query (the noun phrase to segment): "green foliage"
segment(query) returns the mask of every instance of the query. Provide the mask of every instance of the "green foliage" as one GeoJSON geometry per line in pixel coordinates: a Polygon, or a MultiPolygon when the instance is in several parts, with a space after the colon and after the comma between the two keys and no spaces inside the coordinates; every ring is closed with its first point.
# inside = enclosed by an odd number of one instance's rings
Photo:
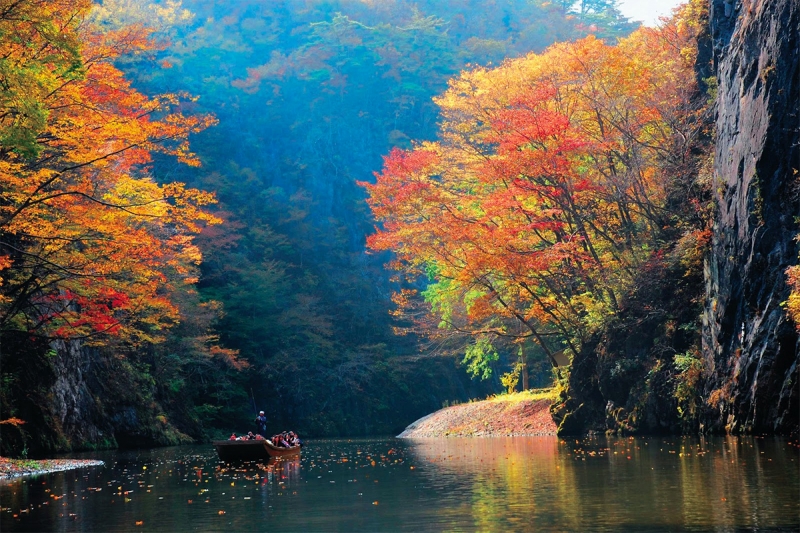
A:
{"type": "MultiPolygon", "coordinates": [[[[452,322],[453,310],[454,301],[452,297],[452,290],[450,281],[446,279],[441,279],[440,281],[429,283],[424,291],[421,292],[425,302],[431,306],[432,311],[442,318],[438,326],[442,330],[450,329],[452,322]]],[[[431,276],[433,271],[429,270],[428,275],[431,276]]]]}
{"type": "Polygon", "coordinates": [[[690,350],[683,353],[676,354],[673,359],[676,370],[674,395],[678,402],[678,411],[679,417],[683,419],[692,418],[697,414],[698,405],[700,401],[700,385],[704,366],[700,354],[695,350],[690,350]]]}
{"type": "Polygon", "coordinates": [[[474,343],[467,346],[463,360],[463,364],[467,366],[467,369],[470,374],[484,380],[489,379],[492,375],[494,363],[498,362],[499,354],[492,344],[490,338],[486,336],[482,336],[474,339],[474,343]]]}
{"type": "Polygon", "coordinates": [[[570,12],[576,15],[583,26],[597,33],[599,37],[610,38],[623,37],[637,27],[638,23],[632,22],[622,15],[618,6],[619,0],[580,0],[573,3],[570,12]]]}
{"type": "Polygon", "coordinates": [[[10,151],[26,159],[33,159],[41,153],[40,136],[46,129],[49,113],[47,96],[60,85],[83,77],[85,71],[80,54],[80,44],[76,38],[75,29],[80,22],[77,16],[61,28],[53,19],[53,11],[70,9],[56,2],[42,9],[33,2],[14,2],[3,6],[3,12],[0,16],[0,39],[18,45],[26,42],[27,36],[16,31],[13,26],[14,21],[25,20],[31,35],[35,35],[40,43],[18,48],[18,54],[4,53],[0,60],[0,78],[2,85],[0,96],[0,154],[4,159],[10,151]]]}
{"type": "Polygon", "coordinates": [[[716,76],[711,76],[703,79],[702,80],[706,87],[707,100],[709,105],[713,105],[717,100],[718,92],[718,87],[719,83],[716,76]]]}

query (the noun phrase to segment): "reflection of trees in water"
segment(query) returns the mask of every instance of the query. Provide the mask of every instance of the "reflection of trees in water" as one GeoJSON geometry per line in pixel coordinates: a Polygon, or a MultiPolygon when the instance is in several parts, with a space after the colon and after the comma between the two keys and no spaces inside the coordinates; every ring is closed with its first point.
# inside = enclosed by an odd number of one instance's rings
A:
{"type": "Polygon", "coordinates": [[[253,482],[258,482],[262,485],[285,485],[289,487],[296,484],[300,477],[300,456],[289,458],[269,458],[268,462],[252,461],[246,461],[222,464],[217,466],[213,474],[218,482],[224,478],[228,478],[233,481],[239,480],[253,482]]]}
{"type": "Polygon", "coordinates": [[[260,474],[262,485],[272,484],[285,485],[289,486],[294,485],[299,479],[300,459],[299,455],[291,458],[278,458],[272,457],[266,462],[255,462],[245,463],[249,466],[243,471],[252,471],[255,475],[251,478],[257,480],[260,474]]]}
{"type": "Polygon", "coordinates": [[[450,510],[453,515],[471,515],[478,530],[523,529],[549,525],[570,529],[601,526],[642,528],[663,527],[783,527],[796,525],[800,508],[800,480],[798,451],[779,439],[739,438],[597,438],[564,440],[553,437],[453,439],[414,439],[409,453],[415,458],[426,484],[444,494],[471,492],[470,503],[450,510]]]}
{"type": "Polygon", "coordinates": [[[300,458],[297,456],[290,459],[271,458],[269,464],[273,471],[273,481],[280,485],[285,485],[287,489],[296,486],[300,479],[300,458]]]}
{"type": "MultiPolygon", "coordinates": [[[[477,530],[486,531],[505,529],[518,530],[537,522],[533,518],[555,512],[568,517],[559,511],[563,501],[552,488],[569,486],[562,478],[566,470],[559,465],[559,440],[555,437],[416,439],[410,452],[414,457],[428,483],[446,493],[453,491],[460,493],[468,489],[472,494],[470,508],[450,509],[454,515],[472,515],[477,530]],[[537,486],[551,488],[545,491],[537,490],[537,486]]],[[[570,522],[561,521],[566,526],[570,522]]]]}
{"type": "Polygon", "coordinates": [[[291,491],[295,489],[300,479],[300,457],[298,456],[288,459],[272,458],[266,463],[260,463],[256,466],[261,471],[261,489],[260,493],[262,502],[265,504],[269,501],[270,497],[281,494],[285,491],[291,491]]]}

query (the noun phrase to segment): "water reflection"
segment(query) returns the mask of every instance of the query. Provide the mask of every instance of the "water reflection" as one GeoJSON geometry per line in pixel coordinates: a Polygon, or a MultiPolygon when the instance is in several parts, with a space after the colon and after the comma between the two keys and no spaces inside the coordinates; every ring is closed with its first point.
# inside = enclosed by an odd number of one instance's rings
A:
{"type": "Polygon", "coordinates": [[[547,438],[421,439],[413,441],[411,452],[418,462],[429,466],[422,471],[428,485],[462,502],[447,509],[453,520],[467,512],[478,530],[622,530],[643,531],[666,530],[715,530],[780,528],[795,531],[800,523],[800,480],[797,448],[779,439],[746,438],[692,439],[653,439],[643,438],[609,439],[601,438],[578,440],[547,438]]]}
{"type": "Polygon", "coordinates": [[[800,462],[797,445],[778,439],[740,438],[688,439],[596,439],[567,440],[548,437],[401,440],[393,439],[310,441],[299,458],[258,463],[221,464],[210,446],[94,453],[107,465],[0,483],[0,531],[328,531],[666,531],[799,530],[800,523],[800,462]]]}

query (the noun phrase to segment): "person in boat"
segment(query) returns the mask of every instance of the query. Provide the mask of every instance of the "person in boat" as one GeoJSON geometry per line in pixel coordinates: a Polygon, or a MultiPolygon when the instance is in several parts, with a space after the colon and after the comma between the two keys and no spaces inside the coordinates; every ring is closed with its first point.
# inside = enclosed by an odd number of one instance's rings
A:
{"type": "Polygon", "coordinates": [[[246,440],[256,440],[256,435],[251,431],[247,433],[246,440]]]}
{"type": "Polygon", "coordinates": [[[235,441],[233,440],[237,440],[237,437],[235,433],[232,433],[232,434],[229,439],[230,440],[235,441]]]}
{"type": "Polygon", "coordinates": [[[263,410],[258,412],[259,413],[255,420],[258,429],[257,433],[261,435],[267,435],[266,431],[267,421],[263,410]]]}

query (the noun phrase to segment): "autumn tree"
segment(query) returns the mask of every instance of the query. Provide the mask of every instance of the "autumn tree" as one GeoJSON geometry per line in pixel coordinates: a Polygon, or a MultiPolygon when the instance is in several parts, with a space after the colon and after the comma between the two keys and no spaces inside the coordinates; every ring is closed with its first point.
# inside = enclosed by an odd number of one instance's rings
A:
{"type": "MultiPolygon", "coordinates": [[[[230,414],[225,408],[245,363],[211,331],[222,314],[221,304],[200,296],[196,289],[202,253],[193,240],[200,231],[221,221],[206,210],[216,197],[178,182],[161,181],[152,169],[157,156],[191,168],[199,166],[199,159],[188,146],[189,137],[216,123],[214,116],[198,111],[197,99],[181,92],[148,96],[136,89],[121,69],[141,60],[156,69],[169,66],[155,60],[162,31],[191,18],[178,1],[148,4],[119,0],[96,5],[89,1],[21,1],[4,3],[0,12],[0,87],[0,348],[2,379],[0,385],[0,418],[29,422],[3,434],[2,449],[20,449],[31,435],[39,448],[65,448],[64,418],[53,417],[52,379],[64,378],[104,383],[101,390],[93,390],[95,415],[103,425],[103,411],[123,406],[134,411],[140,427],[130,428],[158,444],[173,444],[204,436],[205,424],[230,414]],[[80,370],[57,368],[70,358],[78,353],[80,370]]],[[[103,441],[114,443],[112,432],[103,441]]]]}
{"type": "Polygon", "coordinates": [[[188,136],[215,123],[213,116],[188,114],[193,100],[186,95],[170,94],[148,97],[135,90],[114,63],[120,56],[146,53],[155,46],[149,29],[139,24],[102,31],[88,21],[91,1],[36,2],[27,0],[7,4],[0,14],[3,55],[0,77],[4,90],[0,96],[0,186],[3,192],[0,204],[0,331],[22,331],[32,334],[67,338],[88,337],[103,333],[119,335],[135,342],[159,340],[162,330],[177,321],[177,309],[168,297],[175,284],[192,283],[200,256],[191,236],[216,218],[201,209],[214,201],[213,196],[177,183],[158,185],[147,173],[153,152],[170,155],[191,166],[200,163],[188,146],[188,136]]]}
{"type": "MultiPolygon", "coordinates": [[[[429,280],[422,295],[439,329],[422,324],[433,335],[456,331],[476,339],[475,347],[492,339],[533,340],[556,366],[560,349],[575,354],[583,341],[616,314],[637,273],[664,242],[664,232],[673,222],[665,203],[674,171],[689,158],[689,144],[698,131],[696,109],[689,96],[695,91],[691,54],[685,54],[694,30],[677,20],[658,29],[642,28],[613,46],[590,36],[577,42],[556,44],[542,54],[531,54],[493,69],[479,68],[462,73],[436,101],[443,117],[438,142],[422,142],[411,151],[393,150],[374,184],[366,184],[373,213],[382,225],[367,242],[373,250],[393,250],[398,256],[394,265],[412,280],[421,275],[429,280]]],[[[415,306],[413,290],[395,297],[403,310],[415,306]]]]}

